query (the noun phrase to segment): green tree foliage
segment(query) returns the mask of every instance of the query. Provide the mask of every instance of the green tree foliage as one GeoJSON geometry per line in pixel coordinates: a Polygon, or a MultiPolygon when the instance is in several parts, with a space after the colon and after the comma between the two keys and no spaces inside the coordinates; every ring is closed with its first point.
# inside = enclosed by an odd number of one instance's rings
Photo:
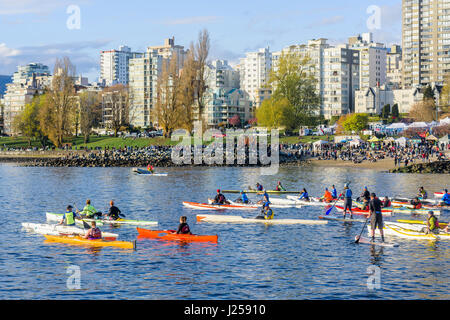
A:
{"type": "MultiPolygon", "coordinates": [[[[279,59],[277,67],[273,69],[270,74],[269,84],[273,87],[273,99],[276,101],[286,99],[290,106],[293,113],[288,115],[290,116],[284,119],[288,122],[283,124],[293,129],[302,126],[308,126],[315,125],[317,121],[317,112],[320,105],[320,98],[316,91],[317,80],[314,73],[314,67],[309,56],[304,56],[294,53],[283,53],[279,59]]],[[[285,102],[282,103],[286,107],[285,102]]]]}
{"type": "Polygon", "coordinates": [[[392,108],[391,113],[392,117],[394,117],[396,119],[400,118],[399,117],[399,109],[398,104],[394,104],[392,108]]]}
{"type": "Polygon", "coordinates": [[[391,107],[390,104],[388,104],[384,106],[382,110],[381,117],[383,119],[388,119],[390,115],[391,111],[391,107]]]}
{"type": "Polygon", "coordinates": [[[263,101],[262,105],[257,109],[256,114],[258,125],[270,128],[286,127],[288,129],[292,129],[295,125],[295,120],[293,116],[294,111],[288,100],[284,98],[277,100],[272,97],[272,98],[263,101]]]}
{"type": "Polygon", "coordinates": [[[434,103],[435,99],[434,93],[430,85],[428,85],[425,89],[423,93],[423,101],[432,100],[434,103]]]}
{"type": "Polygon", "coordinates": [[[40,126],[39,115],[39,111],[41,107],[42,101],[45,101],[45,96],[41,97],[37,96],[33,100],[32,102],[26,105],[23,111],[20,115],[15,118],[14,123],[15,130],[19,132],[28,139],[29,146],[31,146],[32,140],[39,140],[44,148],[47,142],[47,138],[42,131],[40,126]]]}
{"type": "Polygon", "coordinates": [[[342,122],[342,126],[345,131],[348,132],[359,132],[367,128],[369,121],[369,116],[366,114],[355,113],[357,114],[350,114],[346,116],[342,122]]]}

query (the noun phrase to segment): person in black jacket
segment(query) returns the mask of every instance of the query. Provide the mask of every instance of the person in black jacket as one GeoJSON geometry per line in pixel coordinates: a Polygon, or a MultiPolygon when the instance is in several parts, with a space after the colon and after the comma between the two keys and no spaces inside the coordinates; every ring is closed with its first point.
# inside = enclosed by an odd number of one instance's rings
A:
{"type": "Polygon", "coordinates": [[[375,231],[377,227],[380,231],[381,236],[382,238],[382,242],[384,242],[384,233],[383,229],[384,227],[383,223],[382,208],[382,204],[381,200],[377,198],[375,193],[372,193],[370,197],[369,205],[370,215],[369,217],[371,221],[371,231],[372,241],[376,240],[375,239],[375,231]]]}

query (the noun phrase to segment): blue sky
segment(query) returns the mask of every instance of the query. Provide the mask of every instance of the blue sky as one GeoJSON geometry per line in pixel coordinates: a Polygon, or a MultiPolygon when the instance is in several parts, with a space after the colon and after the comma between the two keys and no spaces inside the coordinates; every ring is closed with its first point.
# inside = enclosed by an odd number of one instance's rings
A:
{"type": "Polygon", "coordinates": [[[275,51],[292,44],[304,43],[310,39],[325,37],[333,44],[346,42],[348,37],[369,31],[366,23],[370,16],[367,12],[368,6],[377,5],[381,11],[381,20],[380,29],[374,30],[375,40],[389,44],[401,42],[401,0],[345,0],[340,2],[328,0],[312,1],[297,0],[219,1],[194,0],[190,1],[173,0],[169,1],[139,0],[117,1],[93,0],[0,0],[0,74],[13,74],[17,65],[32,62],[43,62],[52,67],[56,57],[69,56],[79,72],[87,76],[92,82],[98,77],[100,51],[116,48],[123,43],[138,51],[144,51],[147,46],[162,44],[165,38],[174,36],[177,44],[188,46],[197,36],[199,31],[206,27],[209,31],[212,39],[211,58],[219,58],[235,62],[247,52],[268,46],[275,51]],[[77,5],[80,9],[81,29],[72,30],[67,28],[66,23],[70,15],[66,11],[70,5],[77,5]]]}

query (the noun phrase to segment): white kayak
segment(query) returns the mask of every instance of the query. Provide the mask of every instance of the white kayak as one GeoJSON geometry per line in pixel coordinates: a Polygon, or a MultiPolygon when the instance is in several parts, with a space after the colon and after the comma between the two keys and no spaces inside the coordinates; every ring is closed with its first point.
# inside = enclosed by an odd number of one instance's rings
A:
{"type": "Polygon", "coordinates": [[[313,220],[288,219],[274,219],[270,220],[251,218],[244,218],[240,216],[211,215],[197,215],[197,222],[224,223],[237,223],[241,224],[254,223],[270,224],[287,225],[301,224],[308,225],[324,225],[328,223],[327,221],[313,220]]]}
{"type": "Polygon", "coordinates": [[[323,220],[334,221],[350,223],[356,222],[361,223],[366,223],[367,219],[361,219],[339,218],[331,216],[319,216],[319,219],[323,220]]]}
{"type": "MultiPolygon", "coordinates": [[[[22,223],[23,229],[40,234],[47,235],[61,236],[66,235],[74,235],[83,236],[86,234],[87,230],[72,226],[56,225],[42,224],[26,223],[22,223]]],[[[116,240],[119,236],[118,234],[110,233],[102,231],[102,238],[106,240],[112,240],[112,241],[116,240]]]]}
{"type": "Polygon", "coordinates": [[[441,210],[435,209],[417,209],[405,207],[395,208],[397,207],[394,207],[390,208],[384,208],[393,210],[394,213],[415,214],[418,215],[427,215],[430,211],[434,213],[434,215],[441,215],[441,210]]]}
{"type": "MultiPolygon", "coordinates": [[[[106,224],[115,225],[136,225],[141,226],[154,225],[158,225],[158,222],[154,221],[144,221],[138,220],[120,219],[116,220],[100,219],[93,219],[85,218],[83,219],[76,219],[76,223],[79,224],[84,225],[83,221],[89,224],[91,222],[96,222],[97,225],[102,225],[106,224]]],[[[62,220],[63,214],[47,213],[46,214],[47,221],[49,221],[58,222],[62,220]]]]}
{"type": "MultiPolygon", "coordinates": [[[[405,228],[391,224],[386,224],[383,230],[385,235],[398,237],[406,239],[417,240],[450,240],[450,234],[442,231],[438,234],[426,234],[417,230],[413,230],[409,227],[405,228]]],[[[380,234],[378,228],[375,232],[376,236],[380,234]]],[[[369,234],[371,229],[369,225],[369,234]]]]}
{"type": "MultiPolygon", "coordinates": [[[[276,201],[272,201],[275,199],[271,198],[270,199],[270,207],[273,208],[280,208],[280,209],[285,208],[289,208],[296,207],[294,208],[299,208],[303,207],[299,204],[295,204],[292,200],[289,204],[289,200],[283,199],[280,200],[286,200],[286,202],[284,203],[276,201]]],[[[258,208],[262,209],[262,204],[254,203],[245,204],[228,200],[230,204],[230,205],[239,206],[247,206],[251,208],[258,208]]],[[[213,200],[209,199],[208,203],[211,204],[213,203],[213,200]]]]}
{"type": "MultiPolygon", "coordinates": [[[[298,204],[306,206],[331,206],[335,203],[328,203],[320,201],[320,198],[310,197],[310,201],[303,200],[299,200],[299,197],[297,196],[287,196],[287,199],[290,200],[294,201],[298,204]]],[[[338,201],[338,205],[340,203],[344,204],[343,203],[342,200],[338,201]]]]}
{"type": "Polygon", "coordinates": [[[139,174],[137,175],[150,176],[164,177],[168,176],[168,173],[153,173],[145,169],[134,168],[133,171],[133,172],[139,174]]]}

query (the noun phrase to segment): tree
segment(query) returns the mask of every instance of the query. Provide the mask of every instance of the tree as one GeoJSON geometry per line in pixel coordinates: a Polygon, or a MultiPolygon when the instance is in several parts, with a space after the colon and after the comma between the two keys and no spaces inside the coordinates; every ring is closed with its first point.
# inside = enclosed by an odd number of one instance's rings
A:
{"type": "Polygon", "coordinates": [[[409,117],[415,120],[416,121],[420,121],[429,122],[433,121],[435,114],[435,105],[434,100],[432,100],[428,99],[420,102],[418,102],[412,106],[411,111],[410,109],[409,117]]]}
{"type": "Polygon", "coordinates": [[[182,106],[179,100],[180,96],[181,82],[177,55],[173,54],[170,59],[166,60],[163,62],[161,74],[158,80],[156,96],[155,113],[159,126],[163,128],[165,138],[170,137],[181,121],[183,113],[182,110],[182,106]]]}
{"type": "Polygon", "coordinates": [[[390,104],[388,104],[384,106],[382,110],[381,117],[383,119],[388,119],[391,112],[391,108],[390,104]]]}
{"type": "Polygon", "coordinates": [[[117,137],[119,132],[121,128],[129,126],[130,120],[130,108],[129,101],[128,88],[121,84],[113,86],[104,89],[102,95],[102,108],[104,113],[103,118],[104,126],[114,131],[114,136],[117,137]]]}
{"type": "Polygon", "coordinates": [[[445,79],[444,85],[440,96],[440,102],[441,112],[446,113],[450,112],[449,111],[450,103],[450,75],[447,75],[445,79]]]}
{"type": "Polygon", "coordinates": [[[369,116],[366,114],[355,113],[357,114],[350,114],[341,116],[341,117],[338,121],[338,133],[347,132],[359,132],[367,128],[369,121],[369,116]]]}
{"type": "Polygon", "coordinates": [[[230,118],[228,122],[230,122],[228,123],[234,127],[240,126],[241,124],[241,120],[239,116],[240,115],[236,115],[231,118],[230,118]]]}
{"type": "Polygon", "coordinates": [[[100,100],[98,92],[87,91],[79,94],[79,108],[78,112],[79,116],[80,128],[81,132],[84,136],[84,144],[88,143],[92,132],[92,128],[100,123],[101,119],[101,115],[100,100]]]}
{"type": "Polygon", "coordinates": [[[39,114],[40,126],[44,134],[47,135],[56,147],[60,147],[63,143],[63,138],[67,135],[71,135],[73,126],[76,107],[75,92],[74,84],[73,80],[75,76],[75,67],[71,63],[69,58],[66,57],[61,60],[57,59],[55,65],[53,79],[39,114]]]}
{"type": "Polygon", "coordinates": [[[293,117],[294,111],[288,100],[284,98],[277,100],[272,97],[272,98],[264,100],[260,107],[257,109],[256,114],[258,124],[265,127],[271,128],[277,128],[283,126],[290,130],[295,126],[295,118],[293,117]]]}
{"type": "Polygon", "coordinates": [[[41,129],[40,124],[39,117],[39,112],[41,105],[41,101],[43,101],[40,96],[35,96],[30,104],[25,105],[24,109],[21,114],[15,117],[13,125],[15,127],[15,131],[20,132],[24,137],[28,138],[28,143],[30,147],[33,139],[39,140],[42,146],[45,147],[47,142],[47,138],[41,129]]]}
{"type": "Polygon", "coordinates": [[[209,56],[210,48],[210,38],[208,30],[204,29],[199,32],[198,39],[195,44],[191,44],[191,48],[190,50],[193,54],[195,74],[195,77],[193,85],[194,87],[194,100],[197,104],[199,115],[199,119],[202,119],[204,115],[204,111],[206,104],[205,95],[207,88],[207,75],[206,71],[207,65],[207,61],[209,56]]]}
{"type": "Polygon", "coordinates": [[[283,53],[280,58],[277,67],[272,69],[270,73],[269,83],[273,89],[273,96],[274,100],[286,99],[292,108],[293,112],[292,119],[296,126],[310,126],[316,124],[317,112],[320,105],[320,98],[316,91],[317,80],[314,73],[314,67],[312,66],[310,57],[294,53],[283,53]]]}
{"type": "Polygon", "coordinates": [[[435,98],[434,93],[430,85],[428,85],[425,89],[423,93],[423,101],[431,100],[435,101],[435,98]]]}
{"type": "Polygon", "coordinates": [[[194,85],[196,80],[196,73],[197,75],[195,58],[192,49],[187,54],[182,70],[180,70],[180,82],[179,99],[182,109],[181,111],[183,115],[180,121],[180,126],[184,128],[190,132],[192,132],[194,125],[194,106],[196,98],[196,90],[194,85]]]}
{"type": "Polygon", "coordinates": [[[399,117],[399,109],[398,104],[394,104],[391,111],[391,114],[393,118],[398,119],[399,117]]]}

